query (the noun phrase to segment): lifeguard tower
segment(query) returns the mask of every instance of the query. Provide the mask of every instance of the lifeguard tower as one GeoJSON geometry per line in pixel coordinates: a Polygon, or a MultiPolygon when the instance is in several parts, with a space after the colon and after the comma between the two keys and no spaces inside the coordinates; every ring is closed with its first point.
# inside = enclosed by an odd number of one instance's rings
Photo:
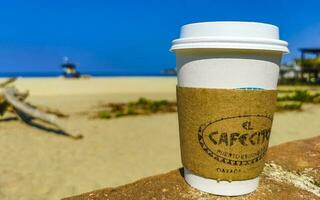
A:
{"type": "Polygon", "coordinates": [[[70,62],[69,63],[69,59],[68,57],[64,57],[64,61],[62,65],[61,65],[63,72],[63,76],[66,78],[78,78],[82,75],[76,70],[76,65],[70,62]]]}

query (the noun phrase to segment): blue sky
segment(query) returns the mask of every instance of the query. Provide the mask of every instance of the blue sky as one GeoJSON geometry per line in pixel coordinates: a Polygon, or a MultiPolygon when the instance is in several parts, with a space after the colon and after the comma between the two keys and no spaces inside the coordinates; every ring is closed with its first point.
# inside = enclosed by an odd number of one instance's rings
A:
{"type": "Polygon", "coordinates": [[[298,55],[297,47],[320,47],[320,1],[268,0],[261,1],[251,0],[225,0],[221,1],[213,0],[146,0],[142,1],[136,0],[111,1],[107,0],[79,0],[75,1],[65,0],[48,1],[44,0],[32,0],[24,1],[12,0],[8,1],[0,0],[0,72],[58,71],[63,56],[68,56],[79,65],[79,69],[83,71],[140,72],[155,73],[165,68],[172,68],[175,64],[175,56],[168,51],[172,40],[178,37],[180,27],[188,23],[206,21],[224,21],[228,20],[239,21],[256,21],[274,24],[280,27],[281,38],[288,41],[292,53],[285,58],[285,62],[298,55]]]}

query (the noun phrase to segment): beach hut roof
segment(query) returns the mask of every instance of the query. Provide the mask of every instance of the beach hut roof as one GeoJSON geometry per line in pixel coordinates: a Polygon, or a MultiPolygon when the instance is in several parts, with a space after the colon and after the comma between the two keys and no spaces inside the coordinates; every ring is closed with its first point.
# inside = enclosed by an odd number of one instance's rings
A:
{"type": "Polygon", "coordinates": [[[300,48],[299,50],[303,53],[312,53],[319,54],[320,52],[320,48],[300,48]]]}
{"type": "Polygon", "coordinates": [[[63,69],[64,68],[68,68],[75,69],[76,67],[74,64],[70,63],[65,63],[61,65],[63,69]]]}

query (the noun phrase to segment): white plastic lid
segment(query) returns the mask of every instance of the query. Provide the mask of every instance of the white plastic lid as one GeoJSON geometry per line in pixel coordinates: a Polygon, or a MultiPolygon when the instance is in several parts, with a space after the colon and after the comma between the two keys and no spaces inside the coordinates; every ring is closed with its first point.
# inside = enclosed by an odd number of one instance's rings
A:
{"type": "Polygon", "coordinates": [[[279,39],[279,31],[278,27],[269,24],[252,22],[203,22],[201,23],[196,23],[184,25],[181,29],[180,38],[173,41],[172,44],[171,50],[174,51],[182,49],[199,48],[233,49],[242,49],[263,50],[278,51],[284,53],[288,53],[288,43],[279,39]]]}

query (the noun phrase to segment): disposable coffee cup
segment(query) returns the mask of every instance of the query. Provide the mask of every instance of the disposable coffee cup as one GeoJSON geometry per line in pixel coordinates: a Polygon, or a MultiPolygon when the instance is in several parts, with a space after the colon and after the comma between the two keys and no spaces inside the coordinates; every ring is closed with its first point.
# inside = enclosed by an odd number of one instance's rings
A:
{"type": "Polygon", "coordinates": [[[279,32],[277,27],[269,24],[250,22],[205,22],[185,25],[181,29],[180,38],[173,41],[171,51],[176,52],[177,80],[177,94],[181,155],[184,168],[184,178],[189,185],[202,191],[218,195],[229,196],[243,195],[254,191],[259,185],[259,176],[263,169],[265,156],[268,146],[276,100],[276,91],[280,64],[283,54],[288,52],[287,42],[279,40],[279,32]]]}

